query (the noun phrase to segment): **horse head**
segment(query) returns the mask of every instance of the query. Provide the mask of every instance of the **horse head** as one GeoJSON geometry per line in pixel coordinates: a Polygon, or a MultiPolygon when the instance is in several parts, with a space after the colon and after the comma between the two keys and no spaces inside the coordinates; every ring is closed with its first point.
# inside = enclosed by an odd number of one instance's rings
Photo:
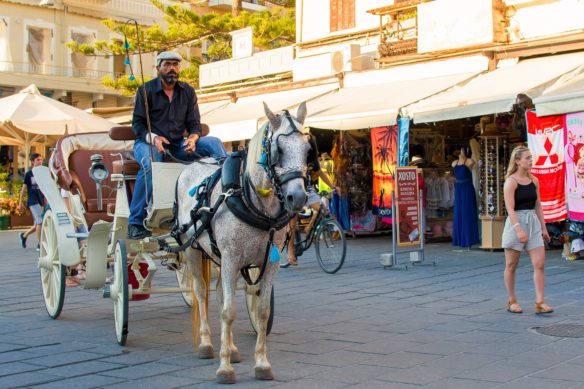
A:
{"type": "Polygon", "coordinates": [[[273,174],[274,185],[286,209],[291,212],[299,212],[305,204],[307,196],[305,182],[307,174],[307,156],[311,148],[308,135],[301,130],[306,116],[306,104],[302,103],[298,108],[296,117],[293,117],[287,110],[275,115],[264,102],[264,109],[272,130],[269,140],[268,165],[273,174]]]}

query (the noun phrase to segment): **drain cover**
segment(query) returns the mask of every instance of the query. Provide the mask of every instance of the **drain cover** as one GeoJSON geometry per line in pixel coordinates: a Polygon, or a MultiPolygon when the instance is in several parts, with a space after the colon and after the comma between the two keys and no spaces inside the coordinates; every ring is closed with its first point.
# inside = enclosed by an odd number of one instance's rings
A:
{"type": "Polygon", "coordinates": [[[537,333],[550,336],[562,337],[575,338],[584,338],[584,325],[570,324],[553,324],[547,326],[535,327],[533,328],[537,333]]]}

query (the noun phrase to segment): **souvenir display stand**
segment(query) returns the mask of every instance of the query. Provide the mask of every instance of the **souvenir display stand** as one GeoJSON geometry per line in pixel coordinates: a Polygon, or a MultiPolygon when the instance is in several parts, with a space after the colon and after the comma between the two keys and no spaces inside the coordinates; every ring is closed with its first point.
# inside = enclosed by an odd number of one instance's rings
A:
{"type": "Polygon", "coordinates": [[[481,249],[502,249],[502,235],[506,214],[504,199],[503,189],[505,178],[506,163],[508,160],[508,145],[506,136],[480,136],[480,167],[479,210],[481,223],[482,239],[481,249]]]}

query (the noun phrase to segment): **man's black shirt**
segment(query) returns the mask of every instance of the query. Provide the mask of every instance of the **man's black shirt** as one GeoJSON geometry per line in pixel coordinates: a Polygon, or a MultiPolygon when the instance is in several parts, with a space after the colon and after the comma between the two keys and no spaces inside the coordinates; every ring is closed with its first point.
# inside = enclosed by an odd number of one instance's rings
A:
{"type": "MultiPolygon", "coordinates": [[[[168,139],[173,146],[180,147],[185,131],[190,135],[195,133],[201,135],[200,115],[195,91],[191,86],[177,80],[171,102],[163,89],[161,79],[158,77],[145,83],[147,93],[151,127],[153,134],[160,135],[168,139]]],[[[132,125],[137,140],[146,141],[148,133],[145,108],[143,87],[140,87],[136,94],[132,125]]]]}

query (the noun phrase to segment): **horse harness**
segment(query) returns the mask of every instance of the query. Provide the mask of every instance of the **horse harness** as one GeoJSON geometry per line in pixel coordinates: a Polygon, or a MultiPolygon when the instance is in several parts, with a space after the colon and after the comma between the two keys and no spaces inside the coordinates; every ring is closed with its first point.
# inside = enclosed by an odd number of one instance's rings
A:
{"type": "Polygon", "coordinates": [[[203,251],[218,266],[220,266],[196,241],[207,230],[212,251],[220,259],[221,253],[217,245],[214,233],[210,222],[224,201],[228,208],[238,219],[251,226],[264,231],[269,231],[269,237],[259,275],[253,282],[250,275],[250,269],[255,266],[249,265],[241,269],[242,276],[248,285],[255,285],[260,282],[266,269],[275,232],[287,225],[294,215],[285,210],[283,206],[282,184],[296,178],[306,179],[306,174],[303,170],[286,171],[279,175],[276,170],[279,161],[278,136],[287,136],[299,131],[292,120],[289,111],[284,112],[293,129],[289,134],[279,134],[275,140],[271,139],[271,135],[267,137],[267,162],[264,166],[272,182],[281,205],[280,211],[275,218],[256,208],[251,200],[252,193],[257,196],[247,173],[239,174],[245,170],[247,151],[243,150],[233,153],[224,160],[220,168],[203,180],[200,184],[189,191],[190,195],[195,197],[197,201],[190,213],[190,222],[180,225],[178,221],[178,193],[175,187],[175,202],[173,208],[173,224],[170,235],[176,240],[179,246],[171,246],[164,240],[159,240],[160,248],[168,252],[178,253],[190,247],[203,251]],[[211,207],[211,194],[221,178],[222,192],[211,207]],[[180,236],[186,233],[190,235],[186,242],[182,242],[180,236]]]}

